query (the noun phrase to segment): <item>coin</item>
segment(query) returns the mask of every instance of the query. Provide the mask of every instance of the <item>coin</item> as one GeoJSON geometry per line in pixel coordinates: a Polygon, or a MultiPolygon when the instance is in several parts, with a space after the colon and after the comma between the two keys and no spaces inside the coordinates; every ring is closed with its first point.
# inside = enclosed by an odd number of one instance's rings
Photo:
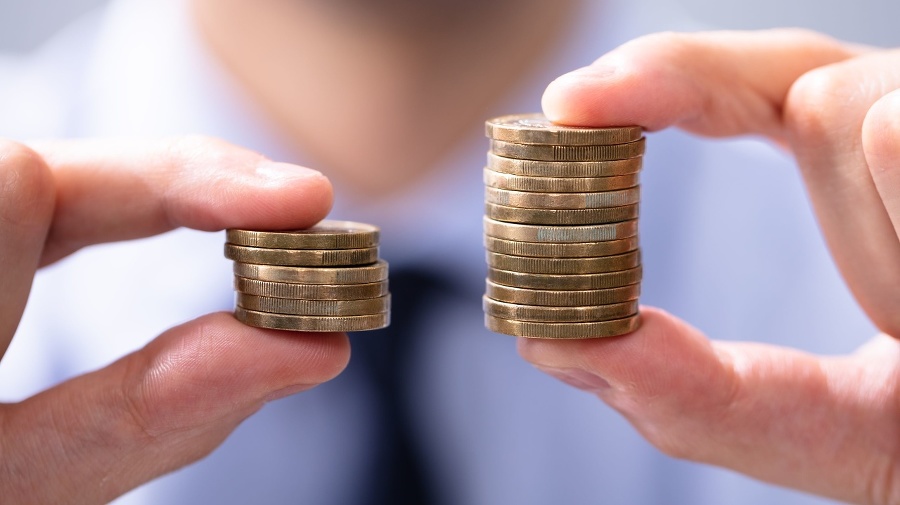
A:
{"type": "Polygon", "coordinates": [[[645,141],[643,137],[639,140],[623,144],[570,146],[548,145],[520,144],[495,140],[490,140],[492,152],[500,156],[521,159],[544,161],[601,161],[627,159],[643,155],[645,147],[645,141]]]}
{"type": "Polygon", "coordinates": [[[618,255],[600,257],[578,258],[548,258],[516,256],[486,251],[486,259],[488,266],[502,270],[525,273],[566,274],[586,274],[612,272],[626,270],[640,265],[640,251],[633,251],[618,255]]]}
{"type": "Polygon", "coordinates": [[[547,119],[542,113],[510,115],[491,119],[486,122],[486,134],[489,138],[511,142],[527,144],[570,145],[585,145],[618,144],[634,141],[641,138],[642,130],[640,126],[607,127],[601,128],[568,126],[555,124],[547,119]]]}
{"type": "Polygon", "coordinates": [[[638,173],[642,167],[643,158],[639,157],[620,160],[596,161],[579,162],[575,161],[552,161],[524,160],[499,156],[493,153],[489,152],[487,156],[487,168],[497,172],[534,177],[570,177],[574,178],[618,176],[638,173]]]}
{"type": "Polygon", "coordinates": [[[342,332],[372,330],[389,326],[390,316],[389,312],[377,314],[350,316],[304,316],[277,314],[248,310],[239,306],[235,308],[235,317],[243,323],[253,326],[272,329],[314,332],[342,332]]]}
{"type": "Polygon", "coordinates": [[[343,267],[332,268],[326,267],[299,267],[268,265],[263,265],[235,262],[233,269],[235,275],[246,278],[267,281],[312,284],[354,284],[371,283],[387,279],[388,273],[388,264],[382,259],[370,265],[356,266],[351,268],[343,267]]]}
{"type": "Polygon", "coordinates": [[[556,125],[538,113],[498,117],[485,122],[491,148],[483,174],[485,190],[484,240],[488,270],[483,306],[486,326],[493,331],[534,338],[584,338],[619,335],[632,331],[639,326],[638,304],[642,275],[637,223],[641,193],[639,177],[646,142],[640,127],[587,128],[556,125]]]}
{"type": "Polygon", "coordinates": [[[640,315],[638,314],[624,318],[605,321],[594,322],[554,323],[520,321],[498,318],[485,314],[485,323],[488,328],[493,331],[519,337],[557,339],[575,339],[609,337],[623,335],[637,330],[640,325],[640,315]]]}
{"type": "Polygon", "coordinates": [[[488,186],[496,188],[529,192],[556,192],[569,193],[602,192],[633,187],[639,184],[638,174],[633,174],[618,176],[586,178],[534,177],[500,173],[485,168],[483,174],[484,183],[488,186]]]}
{"type": "Polygon", "coordinates": [[[581,306],[614,304],[638,299],[640,292],[641,285],[637,283],[614,288],[587,290],[545,290],[521,288],[499,284],[487,279],[486,284],[486,296],[495,300],[524,305],[555,306],[581,306]]]}
{"type": "Polygon", "coordinates": [[[303,249],[271,249],[241,246],[225,243],[225,257],[233,260],[245,263],[284,266],[347,266],[372,264],[378,260],[378,247],[355,249],[329,249],[325,250],[303,249]]]}
{"type": "Polygon", "coordinates": [[[638,231],[637,221],[633,220],[616,223],[573,226],[532,225],[502,222],[485,217],[483,221],[485,234],[493,237],[510,240],[530,242],[595,242],[619,239],[636,236],[638,231]]]}
{"type": "Polygon", "coordinates": [[[262,281],[240,277],[235,277],[235,287],[237,291],[249,294],[268,297],[299,299],[326,300],[349,300],[380,297],[388,294],[388,281],[382,281],[373,283],[340,285],[310,284],[300,284],[262,281]]]}
{"type": "Polygon", "coordinates": [[[594,209],[531,209],[505,206],[491,203],[485,203],[485,215],[489,218],[499,221],[527,224],[570,225],[596,224],[611,223],[636,219],[639,214],[639,206],[635,204],[617,207],[610,207],[594,209]]]}
{"type": "Polygon", "coordinates": [[[484,235],[484,244],[487,250],[500,253],[521,256],[546,257],[550,258],[587,257],[605,256],[619,254],[637,249],[640,243],[637,236],[628,237],[623,239],[598,242],[579,242],[569,243],[535,242],[510,240],[484,235]]]}
{"type": "Polygon", "coordinates": [[[637,300],[605,305],[558,307],[514,304],[500,301],[483,296],[483,309],[485,313],[496,318],[517,320],[521,321],[552,322],[579,322],[602,321],[627,317],[638,313],[639,304],[637,300]]]}
{"type": "Polygon", "coordinates": [[[374,298],[350,300],[315,300],[263,297],[239,292],[236,296],[237,305],[249,310],[272,313],[314,316],[346,316],[376,314],[390,311],[390,295],[374,298]]]}
{"type": "Polygon", "coordinates": [[[523,273],[488,267],[488,279],[496,283],[515,287],[550,290],[588,290],[618,287],[635,284],[641,281],[642,275],[641,266],[616,272],[589,274],[545,274],[523,273]]]}
{"type": "Polygon", "coordinates": [[[598,192],[568,193],[530,192],[500,189],[487,186],[485,190],[485,202],[514,207],[529,208],[575,209],[616,207],[640,203],[640,185],[621,190],[598,192]]]}
{"type": "Polygon", "coordinates": [[[236,229],[230,229],[226,231],[227,242],[237,245],[277,249],[353,249],[368,248],[377,246],[379,238],[379,228],[371,225],[348,221],[324,220],[309,228],[302,230],[280,231],[256,231],[236,229]]]}

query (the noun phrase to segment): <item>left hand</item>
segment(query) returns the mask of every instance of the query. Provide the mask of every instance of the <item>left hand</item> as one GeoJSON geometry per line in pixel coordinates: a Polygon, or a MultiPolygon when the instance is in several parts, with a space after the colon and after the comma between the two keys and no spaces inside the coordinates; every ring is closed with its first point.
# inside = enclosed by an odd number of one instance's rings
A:
{"type": "MultiPolygon", "coordinates": [[[[210,453],[245,419],[271,400],[309,389],[336,376],[346,365],[351,350],[344,334],[283,332],[246,326],[226,312],[203,316],[167,330],[147,345],[102,369],[76,377],[20,402],[0,405],[0,503],[103,504],[143,483],[195,461],[210,453]]],[[[205,231],[240,226],[255,229],[288,229],[309,227],[326,215],[332,202],[332,186],[322,174],[299,166],[273,163],[255,153],[212,139],[190,138],[154,142],[88,141],[57,142],[26,146],[0,140],[0,357],[15,333],[36,269],[91,244],[150,236],[182,226],[205,231]]]]}

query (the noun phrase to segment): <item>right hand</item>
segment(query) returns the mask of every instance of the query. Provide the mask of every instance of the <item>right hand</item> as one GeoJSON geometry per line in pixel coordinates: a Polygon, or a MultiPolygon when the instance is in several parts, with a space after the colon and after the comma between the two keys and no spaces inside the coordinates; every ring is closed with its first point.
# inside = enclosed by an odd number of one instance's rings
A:
{"type": "Polygon", "coordinates": [[[858,503],[900,503],[900,156],[900,50],[875,51],[796,29],[760,31],[652,35],[627,43],[588,66],[565,75],[548,85],[543,108],[552,121],[583,126],[638,124],[650,130],[677,127],[707,136],[763,135],[794,152],[828,245],[855,298],[881,332],[851,356],[816,356],[771,345],[711,340],[688,324],[658,309],[642,308],[643,325],[632,334],[616,338],[575,341],[520,340],[520,353],[537,367],[574,386],[589,391],[622,413],[649,441],[675,456],[730,468],[762,480],[858,503]]]}

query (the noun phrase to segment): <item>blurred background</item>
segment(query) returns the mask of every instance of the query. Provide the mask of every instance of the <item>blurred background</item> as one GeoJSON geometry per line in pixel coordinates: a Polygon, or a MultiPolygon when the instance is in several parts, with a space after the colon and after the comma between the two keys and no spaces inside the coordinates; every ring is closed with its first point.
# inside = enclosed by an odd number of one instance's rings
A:
{"type": "Polygon", "coordinates": [[[0,0],[0,52],[11,52],[16,53],[25,52],[35,47],[74,18],[92,8],[105,3],[105,0],[0,0]]]}
{"type": "MultiPolygon", "coordinates": [[[[796,26],[818,30],[842,39],[883,46],[900,45],[900,30],[896,30],[896,20],[900,18],[900,2],[893,0],[865,0],[854,2],[843,0],[765,0],[743,1],[695,0],[637,0],[652,9],[656,3],[679,4],[698,22],[715,28],[754,29],[781,26],[796,26]]],[[[103,4],[106,0],[0,0],[0,52],[25,52],[35,47],[73,18],[95,6],[103,4]]]]}

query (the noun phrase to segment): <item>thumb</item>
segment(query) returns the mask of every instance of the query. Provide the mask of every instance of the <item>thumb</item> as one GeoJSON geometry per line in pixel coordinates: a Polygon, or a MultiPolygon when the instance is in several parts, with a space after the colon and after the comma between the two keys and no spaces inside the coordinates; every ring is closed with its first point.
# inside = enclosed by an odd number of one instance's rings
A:
{"type": "Polygon", "coordinates": [[[652,443],[669,455],[727,467],[759,479],[849,501],[885,503],[900,476],[896,466],[897,380],[899,342],[887,337],[878,338],[880,352],[889,356],[876,364],[864,354],[847,358],[820,358],[789,349],[750,343],[708,341],[698,330],[660,310],[642,307],[642,328],[624,337],[575,341],[519,340],[519,352],[536,366],[570,384],[593,393],[620,412],[652,443]]]}
{"type": "Polygon", "coordinates": [[[16,503],[104,503],[147,481],[204,457],[222,442],[238,424],[270,400],[310,388],[339,374],[349,360],[349,345],[345,334],[299,334],[253,328],[240,323],[227,313],[212,314],[169,330],[142,349],[103,369],[69,381],[26,400],[0,408],[0,447],[4,448],[0,466],[0,486],[6,499],[16,503]]]}
{"type": "Polygon", "coordinates": [[[681,455],[696,445],[686,435],[700,436],[704,421],[716,418],[728,404],[735,390],[735,375],[708,340],[699,332],[680,320],[658,309],[641,307],[642,325],[636,332],[622,337],[576,340],[519,339],[519,353],[541,370],[571,385],[597,395],[628,418],[646,438],[667,453],[681,455]]]}

